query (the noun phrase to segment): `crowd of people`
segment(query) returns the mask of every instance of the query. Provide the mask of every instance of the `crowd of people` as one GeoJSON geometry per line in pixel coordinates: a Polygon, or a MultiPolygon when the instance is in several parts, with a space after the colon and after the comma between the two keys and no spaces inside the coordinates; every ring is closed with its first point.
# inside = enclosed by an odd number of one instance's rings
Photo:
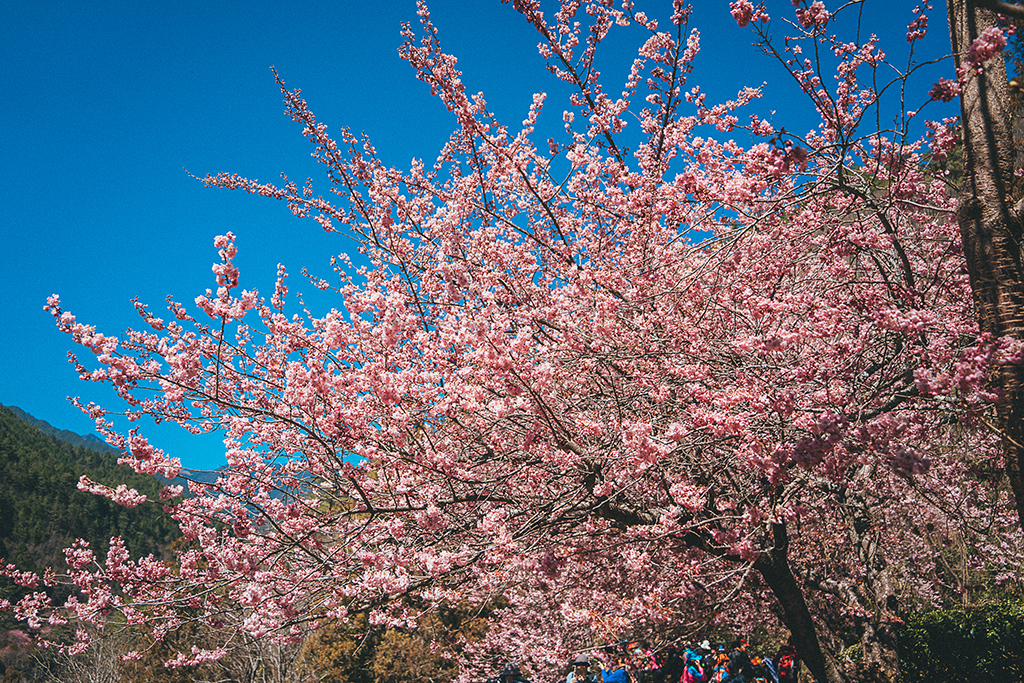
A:
{"type": "MultiPolygon", "coordinates": [[[[799,661],[796,650],[791,644],[784,644],[771,657],[752,652],[746,640],[738,639],[728,648],[723,645],[713,646],[709,641],[677,647],[672,644],[657,652],[642,644],[634,642],[621,644],[620,648],[606,648],[595,656],[580,653],[571,664],[564,683],[798,683],[799,661]]],[[[515,663],[507,663],[498,676],[488,680],[488,683],[528,683],[515,663]]]]}

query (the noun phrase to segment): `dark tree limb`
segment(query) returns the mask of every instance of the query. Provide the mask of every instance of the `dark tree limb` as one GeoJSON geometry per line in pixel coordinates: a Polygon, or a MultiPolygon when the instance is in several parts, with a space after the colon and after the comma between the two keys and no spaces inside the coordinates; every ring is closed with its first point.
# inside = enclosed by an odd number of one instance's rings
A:
{"type": "Polygon", "coordinates": [[[982,8],[988,9],[997,13],[1018,18],[1024,18],[1024,6],[1012,3],[1005,2],[1001,0],[978,0],[977,5],[982,8]]]}

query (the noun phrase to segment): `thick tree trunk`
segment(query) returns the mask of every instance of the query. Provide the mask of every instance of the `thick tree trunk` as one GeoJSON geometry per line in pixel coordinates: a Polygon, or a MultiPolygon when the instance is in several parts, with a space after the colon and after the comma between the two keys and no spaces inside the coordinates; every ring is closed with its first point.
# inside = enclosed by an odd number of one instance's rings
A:
{"type": "MultiPolygon", "coordinates": [[[[772,547],[761,552],[754,565],[777,600],[782,610],[782,621],[789,630],[801,661],[808,667],[818,683],[850,683],[837,666],[836,658],[828,655],[822,648],[820,639],[804,595],[804,590],[793,575],[788,556],[788,530],[784,520],[772,524],[772,547]]],[[[647,510],[638,510],[621,505],[607,502],[596,509],[600,516],[624,528],[631,525],[652,525],[658,517],[647,510]]],[[[693,531],[682,538],[686,545],[720,556],[702,534],[693,531]]]]}
{"type": "MultiPolygon", "coordinates": [[[[981,330],[994,336],[1024,340],[1024,270],[1022,266],[1022,208],[1010,205],[1014,154],[1009,90],[1002,55],[997,55],[985,64],[984,71],[964,85],[961,97],[964,152],[964,179],[957,215],[981,330]]],[[[998,407],[998,421],[1006,458],[1005,469],[1014,491],[1019,518],[1024,527],[1024,364],[1006,363],[997,368],[993,379],[1004,397],[998,407]]],[[[952,46],[958,68],[966,64],[966,55],[971,42],[983,31],[997,22],[995,12],[982,8],[980,0],[947,0],[952,46]]]]}
{"type": "Polygon", "coordinates": [[[775,547],[762,553],[754,565],[772,591],[783,611],[783,621],[792,634],[793,643],[801,659],[820,683],[846,683],[846,679],[837,666],[834,658],[827,655],[822,648],[814,622],[807,605],[802,588],[796,580],[790,568],[788,557],[788,537],[784,523],[773,525],[775,547]]]}
{"type": "MultiPolygon", "coordinates": [[[[892,573],[888,566],[884,548],[879,543],[880,539],[875,527],[870,504],[862,492],[845,488],[837,493],[850,540],[864,570],[863,589],[869,597],[873,610],[862,618],[860,625],[863,654],[860,675],[861,680],[882,681],[893,681],[898,675],[898,655],[894,613],[899,607],[892,573]]],[[[875,464],[865,465],[860,474],[859,479],[872,477],[875,464]]]]}

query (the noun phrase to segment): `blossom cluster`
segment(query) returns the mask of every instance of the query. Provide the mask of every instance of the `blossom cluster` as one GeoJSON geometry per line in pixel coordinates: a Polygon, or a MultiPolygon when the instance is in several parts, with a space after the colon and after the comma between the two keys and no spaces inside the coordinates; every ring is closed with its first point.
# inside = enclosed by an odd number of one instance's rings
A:
{"type": "MultiPolygon", "coordinates": [[[[295,642],[308,626],[366,611],[371,624],[409,626],[419,610],[398,597],[418,591],[424,608],[464,600],[483,606],[500,594],[502,628],[459,650],[465,680],[478,676],[496,651],[522,655],[525,666],[550,674],[565,653],[601,637],[707,627],[692,615],[715,614],[716,626],[736,628],[742,615],[770,616],[767,579],[798,568],[804,579],[791,599],[815,611],[817,628],[861,628],[895,616],[879,592],[893,585],[908,601],[934,601],[930,578],[938,552],[894,542],[928,522],[972,518],[964,459],[996,460],[997,438],[968,428],[991,416],[998,398],[988,385],[995,366],[1020,360],[1020,347],[978,335],[951,194],[929,165],[950,155],[956,121],[929,123],[930,140],[891,130],[863,134],[887,88],[874,86],[888,59],[876,39],[846,41],[826,34],[833,17],[821,2],[797,3],[793,35],[777,53],[821,122],[807,133],[789,132],[748,111],[764,91],[751,86],[721,104],[687,80],[700,53],[700,37],[681,2],[667,22],[605,4],[566,1],[549,17],[532,1],[514,5],[538,32],[549,71],[575,92],[555,114],[559,140],[534,141],[550,105],[542,94],[525,103],[520,129],[500,122],[482,95],[471,95],[421,2],[419,29],[405,25],[400,53],[454,115],[457,128],[432,165],[416,160],[407,171],[384,166],[366,136],[331,137],[300,96],[278,79],[287,107],[330,175],[330,200],[292,182],[279,186],[221,173],[204,182],[285,202],[297,216],[356,239],[363,265],[336,258],[333,285],[339,307],[313,313],[291,301],[281,265],[269,300],[245,288],[235,261],[244,235],[216,236],[215,286],[187,305],[170,300],[168,322],[136,304],[144,326],[114,338],[78,322],[55,295],[48,304],[57,326],[84,350],[72,363],[83,379],[113,385],[134,424],[144,415],[223,436],[227,466],[215,481],[166,486],[159,499],[185,536],[173,567],[149,557],[134,561],[116,539],[103,560],[81,542],[66,553],[75,595],[64,605],[49,604],[36,576],[3,570],[34,593],[8,607],[33,628],[65,618],[102,626],[111,616],[169,631],[191,618],[224,636],[295,642]],[[647,33],[619,96],[596,69],[598,48],[608,34],[634,21],[647,33]],[[837,62],[834,80],[803,52],[812,40],[837,62]],[[525,647],[540,618],[549,643],[525,647]],[[818,586],[842,598],[819,600],[804,594],[818,586]],[[864,554],[867,546],[888,554],[886,563],[864,554]]],[[[141,472],[179,476],[181,463],[148,442],[139,426],[120,434],[102,407],[79,403],[128,465],[141,472]]],[[[146,501],[136,491],[82,479],[78,486],[129,507],[146,501]]],[[[763,31],[764,8],[739,0],[729,6],[736,22],[763,31]]],[[[185,666],[224,656],[223,648],[198,648],[172,656],[168,665],[185,666]]],[[[972,54],[983,61],[998,52],[998,36],[988,33],[972,54]]],[[[954,97],[957,83],[941,80],[931,98],[954,97]]],[[[925,31],[923,13],[907,31],[925,31]]]]}

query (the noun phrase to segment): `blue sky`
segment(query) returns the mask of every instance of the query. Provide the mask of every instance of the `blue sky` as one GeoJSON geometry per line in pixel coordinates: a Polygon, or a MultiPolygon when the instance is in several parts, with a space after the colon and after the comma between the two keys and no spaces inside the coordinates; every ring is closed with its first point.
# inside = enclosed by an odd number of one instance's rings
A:
{"type": "MultiPolygon", "coordinates": [[[[79,381],[65,359],[72,346],[43,310],[48,294],[60,293],[65,309],[109,335],[140,322],[130,301],[137,296],[159,315],[167,294],[187,303],[213,284],[214,235],[235,232],[243,287],[271,292],[278,262],[289,267],[291,289],[311,295],[298,270],[329,274],[329,257],[349,248],[351,243],[294,218],[282,203],[205,187],[189,176],[227,171],[263,180],[321,178],[297,125],[287,119],[269,68],[274,65],[291,88],[301,88],[311,110],[334,131],[343,126],[368,133],[385,162],[406,168],[413,156],[432,160],[455,122],[397,55],[401,21],[416,21],[414,0],[333,3],[312,1],[75,3],[43,1],[5,3],[0,42],[6,81],[0,104],[0,216],[3,299],[0,310],[0,404],[15,405],[57,427],[85,434],[93,423],[65,401],[69,394],[116,410],[118,400],[105,387],[79,381]]],[[[536,49],[537,35],[510,7],[495,0],[437,0],[429,5],[445,50],[458,56],[469,91],[483,91],[493,112],[514,127],[524,118],[533,92],[553,90],[536,49]]],[[[751,46],[752,34],[735,26],[725,0],[698,0],[691,24],[702,31],[702,51],[690,84],[700,83],[712,102],[733,98],[740,87],[768,82],[765,99],[750,109],[793,131],[805,131],[814,119],[781,69],[751,46]]],[[[193,468],[216,467],[224,459],[218,437],[192,438],[176,427],[146,428],[151,440],[193,468]]],[[[904,34],[914,3],[867,0],[864,19],[865,30],[878,33],[890,52],[907,49],[904,34]]],[[[616,86],[624,80],[639,34],[626,34],[609,42],[604,71],[616,86]]],[[[949,50],[942,6],[930,13],[932,32],[919,49],[923,59],[949,50]]],[[[636,6],[658,16],[669,3],[637,0],[636,6]]],[[[563,107],[550,101],[545,117],[557,124],[563,107]]],[[[333,302],[310,296],[310,302],[325,309],[333,302]]],[[[781,2],[773,11],[788,15],[789,2],[781,2]]]]}

